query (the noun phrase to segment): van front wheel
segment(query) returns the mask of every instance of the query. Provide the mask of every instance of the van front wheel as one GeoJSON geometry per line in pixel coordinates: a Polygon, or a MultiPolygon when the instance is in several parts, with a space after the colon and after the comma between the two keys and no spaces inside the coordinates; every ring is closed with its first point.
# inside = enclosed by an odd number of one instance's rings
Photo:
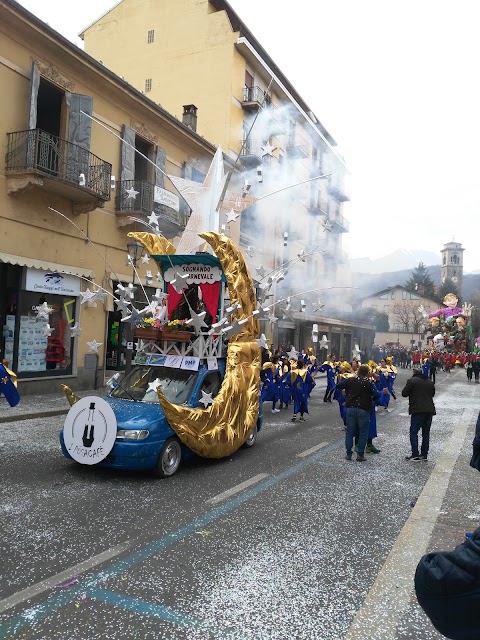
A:
{"type": "Polygon", "coordinates": [[[159,455],[154,471],[154,475],[161,478],[166,478],[172,476],[177,471],[181,461],[181,446],[179,442],[175,437],[170,437],[165,443],[159,455]]]}

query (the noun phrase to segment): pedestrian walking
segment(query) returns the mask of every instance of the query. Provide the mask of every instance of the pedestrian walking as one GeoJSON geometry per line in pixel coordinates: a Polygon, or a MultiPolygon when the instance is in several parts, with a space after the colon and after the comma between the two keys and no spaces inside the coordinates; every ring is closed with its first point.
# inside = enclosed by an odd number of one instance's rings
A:
{"type": "Polygon", "coordinates": [[[472,368],[475,380],[475,383],[479,383],[480,371],[480,361],[479,356],[475,356],[473,359],[472,364],[472,368]]]}
{"type": "Polygon", "coordinates": [[[433,400],[435,393],[435,384],[423,373],[421,368],[417,366],[413,371],[412,377],[408,379],[406,384],[402,391],[402,397],[409,397],[410,431],[411,454],[404,459],[411,461],[426,461],[428,457],[430,437],[430,431],[433,417],[436,413],[435,406],[433,400]],[[421,429],[422,437],[421,449],[419,453],[418,434],[421,429]]]}
{"type": "Polygon", "coordinates": [[[473,356],[469,355],[465,366],[466,367],[466,371],[467,377],[468,382],[471,382],[473,377],[473,370],[472,357],[473,356]]]}
{"type": "Polygon", "coordinates": [[[370,371],[368,366],[362,364],[358,370],[357,377],[352,377],[342,380],[337,386],[338,389],[345,389],[346,393],[346,432],[345,437],[346,459],[351,461],[354,437],[358,435],[358,447],[356,460],[360,462],[366,461],[365,452],[365,447],[367,442],[370,420],[370,413],[372,402],[379,397],[379,393],[369,378],[370,371]]]}

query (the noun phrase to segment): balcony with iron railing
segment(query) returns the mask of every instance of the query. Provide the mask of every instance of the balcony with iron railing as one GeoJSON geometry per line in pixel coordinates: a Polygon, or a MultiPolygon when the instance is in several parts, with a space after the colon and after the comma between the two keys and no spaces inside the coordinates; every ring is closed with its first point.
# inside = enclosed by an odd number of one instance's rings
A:
{"type": "Polygon", "coordinates": [[[266,91],[257,86],[249,87],[244,85],[243,92],[243,96],[242,105],[244,109],[251,111],[255,111],[262,106],[266,107],[271,105],[271,95],[266,91]]]}
{"type": "Polygon", "coordinates": [[[8,133],[7,151],[5,160],[7,181],[7,193],[14,194],[36,187],[55,193],[72,201],[72,211],[76,213],[87,212],[103,206],[110,198],[111,165],[82,147],[64,140],[40,129],[32,129],[23,131],[8,133]]]}
{"type": "Polygon", "coordinates": [[[129,180],[116,182],[116,189],[115,208],[118,227],[135,224],[134,218],[146,219],[153,212],[159,217],[158,222],[160,230],[165,237],[172,238],[182,232],[186,225],[186,215],[182,210],[178,211],[168,206],[155,202],[155,185],[145,180],[129,180]]]}
{"type": "Polygon", "coordinates": [[[278,160],[273,156],[264,152],[265,142],[249,138],[249,139],[241,141],[240,159],[243,165],[248,168],[256,167],[262,164],[265,165],[270,165],[273,160],[278,160]]]}
{"type": "Polygon", "coordinates": [[[318,216],[328,216],[328,206],[326,201],[321,199],[312,199],[308,207],[309,212],[313,215],[318,216]]]}
{"type": "Polygon", "coordinates": [[[287,131],[287,127],[286,118],[281,116],[280,112],[276,106],[272,102],[267,108],[267,112],[269,116],[268,129],[268,135],[276,137],[286,135],[287,131]]]}
{"type": "Polygon", "coordinates": [[[310,154],[310,146],[307,140],[301,135],[296,133],[297,134],[292,134],[287,137],[287,142],[286,146],[287,152],[290,157],[297,158],[308,158],[310,154]]]}
{"type": "Polygon", "coordinates": [[[342,202],[351,200],[347,189],[345,185],[341,179],[335,176],[332,176],[329,183],[328,187],[328,191],[333,197],[342,202]]]}
{"type": "Polygon", "coordinates": [[[337,213],[330,215],[330,221],[332,224],[332,230],[342,233],[349,233],[349,221],[341,214],[338,211],[337,213]]]}

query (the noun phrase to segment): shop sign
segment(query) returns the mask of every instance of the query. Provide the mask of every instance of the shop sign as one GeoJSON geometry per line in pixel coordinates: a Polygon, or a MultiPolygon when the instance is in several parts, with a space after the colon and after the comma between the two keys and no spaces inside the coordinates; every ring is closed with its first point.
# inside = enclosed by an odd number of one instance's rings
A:
{"type": "Polygon", "coordinates": [[[154,203],[161,204],[173,209],[179,213],[180,205],[179,197],[171,192],[155,185],[154,192],[154,203]]]}
{"type": "Polygon", "coordinates": [[[82,464],[91,465],[96,464],[104,459],[111,451],[115,443],[117,432],[117,422],[112,407],[103,399],[96,396],[87,396],[77,401],[71,408],[65,419],[63,433],[65,446],[70,456],[76,461],[82,464]]]}
{"type": "Polygon", "coordinates": [[[59,295],[79,296],[80,292],[80,279],[76,276],[53,271],[46,271],[27,267],[24,290],[29,291],[47,293],[59,295]]]}

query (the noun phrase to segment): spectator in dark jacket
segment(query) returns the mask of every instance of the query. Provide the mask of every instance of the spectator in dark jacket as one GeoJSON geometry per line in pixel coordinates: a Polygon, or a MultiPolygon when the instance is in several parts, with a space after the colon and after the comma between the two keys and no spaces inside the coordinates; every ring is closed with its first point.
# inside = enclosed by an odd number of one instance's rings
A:
{"type": "Polygon", "coordinates": [[[451,640],[478,640],[480,636],[480,527],[472,535],[471,539],[467,539],[453,551],[432,553],[423,556],[416,569],[415,580],[416,595],[419,603],[437,630],[451,640]]]}
{"type": "Polygon", "coordinates": [[[346,460],[352,460],[353,437],[357,435],[358,439],[357,455],[356,460],[360,462],[367,461],[364,455],[367,442],[370,419],[370,410],[372,406],[372,401],[377,399],[380,395],[369,378],[369,368],[365,365],[361,365],[358,370],[357,377],[346,378],[335,387],[338,389],[345,389],[346,393],[346,433],[345,437],[346,455],[346,460]]]}
{"type": "Polygon", "coordinates": [[[480,472],[480,412],[477,418],[476,429],[475,437],[472,444],[473,450],[472,459],[471,457],[470,466],[476,469],[480,472]]]}
{"type": "Polygon", "coordinates": [[[417,461],[426,461],[428,456],[432,419],[436,412],[433,400],[435,393],[435,384],[425,376],[420,368],[414,368],[412,377],[408,379],[401,396],[409,398],[409,414],[411,415],[410,428],[410,433],[411,455],[406,456],[406,460],[417,461]],[[422,441],[420,455],[418,445],[418,433],[421,428],[422,432],[422,441]]]}

